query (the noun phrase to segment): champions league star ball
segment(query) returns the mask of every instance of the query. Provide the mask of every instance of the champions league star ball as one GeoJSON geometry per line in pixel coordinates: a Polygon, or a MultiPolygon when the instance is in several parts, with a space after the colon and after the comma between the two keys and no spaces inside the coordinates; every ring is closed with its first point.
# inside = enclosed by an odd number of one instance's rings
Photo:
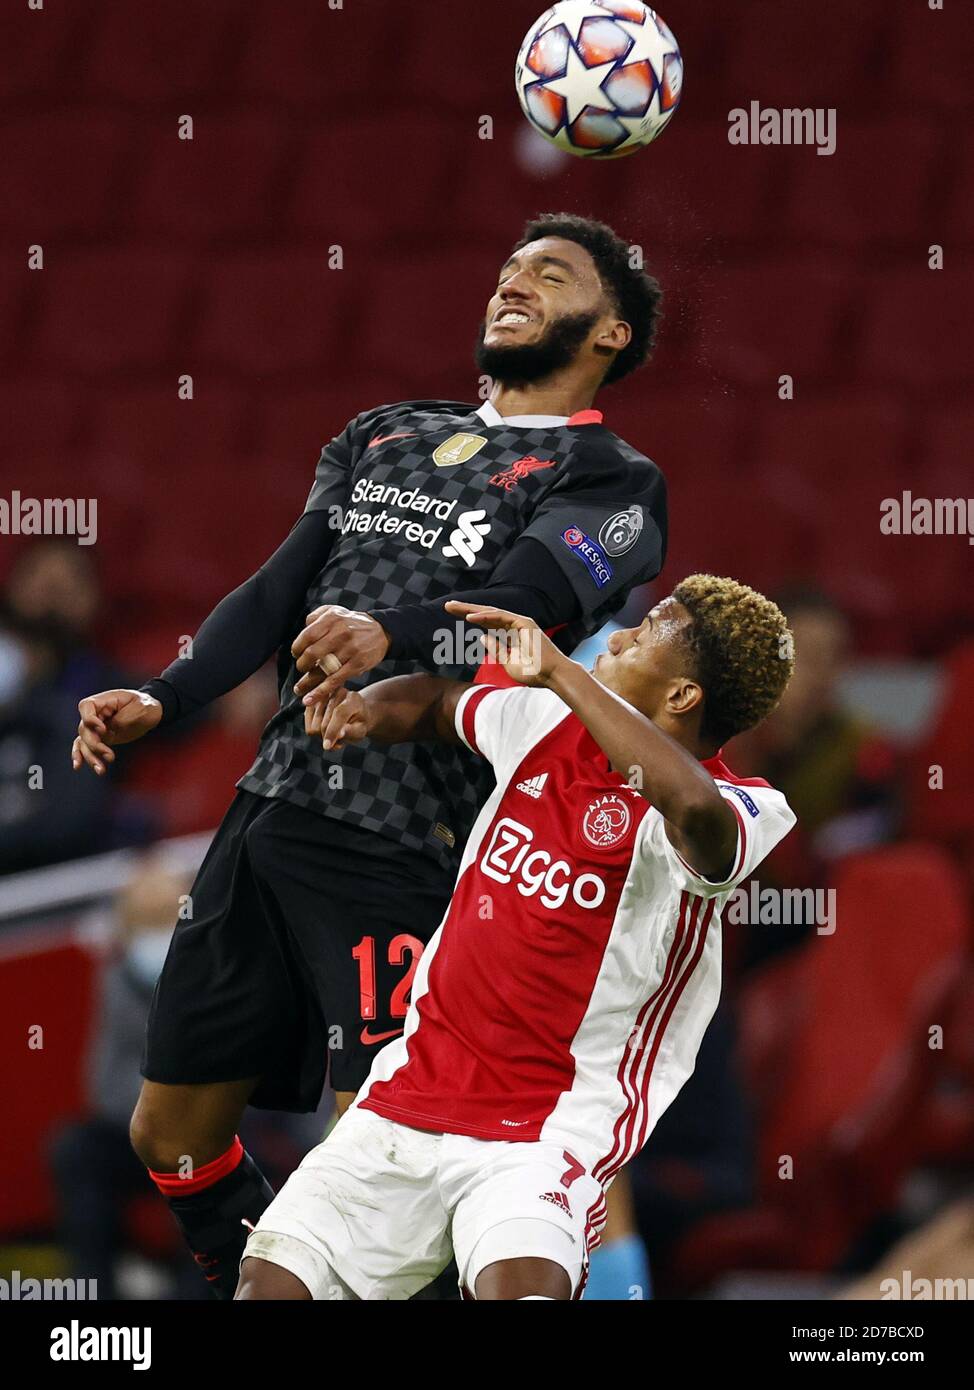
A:
{"type": "Polygon", "coordinates": [[[560,0],[530,28],[517,59],[516,84],[520,104],[530,124],[557,147],[578,156],[608,159],[629,154],[657,139],[680,104],[684,65],[674,34],[654,11],[637,0],[560,0]]]}

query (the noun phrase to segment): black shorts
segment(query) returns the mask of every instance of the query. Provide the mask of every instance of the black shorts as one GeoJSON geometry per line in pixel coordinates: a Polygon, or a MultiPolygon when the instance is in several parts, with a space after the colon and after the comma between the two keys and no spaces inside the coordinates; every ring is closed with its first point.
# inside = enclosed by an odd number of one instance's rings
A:
{"type": "Polygon", "coordinates": [[[262,1108],[309,1112],[317,1107],[328,1068],[333,1089],[357,1091],[366,1078],[378,1047],[402,1031],[413,975],[424,946],[441,922],[454,881],[438,864],[390,840],[284,802],[239,791],[215,836],[193,886],[184,921],[178,923],[150,1008],[142,1072],[149,1081],[171,1084],[199,1084],[260,1077],[251,1103],[262,1108]]]}

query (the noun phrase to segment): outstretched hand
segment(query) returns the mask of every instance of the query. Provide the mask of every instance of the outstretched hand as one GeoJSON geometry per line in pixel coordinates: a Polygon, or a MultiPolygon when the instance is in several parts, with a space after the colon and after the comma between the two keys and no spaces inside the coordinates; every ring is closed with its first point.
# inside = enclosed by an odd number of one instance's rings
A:
{"type": "Polygon", "coordinates": [[[532,619],[497,608],[450,600],[445,604],[446,610],[468,622],[485,628],[484,641],[486,656],[500,664],[514,680],[523,685],[539,687],[547,686],[557,669],[568,660],[532,619]]]}
{"type": "Polygon", "coordinates": [[[72,766],[76,772],[86,763],[97,775],[104,775],[107,765],[115,760],[114,747],[134,741],[155,728],[162,718],[162,704],[140,690],[116,689],[98,693],[79,702],[80,721],[71,754],[72,766]]]}

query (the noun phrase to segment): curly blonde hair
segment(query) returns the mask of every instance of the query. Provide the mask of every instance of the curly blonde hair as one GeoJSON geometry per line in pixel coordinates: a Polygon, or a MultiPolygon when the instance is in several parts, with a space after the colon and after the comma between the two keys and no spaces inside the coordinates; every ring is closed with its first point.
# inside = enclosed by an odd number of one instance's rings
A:
{"type": "Polygon", "coordinates": [[[776,707],[794,670],[794,641],[785,617],[776,604],[755,590],[732,579],[706,574],[694,574],[681,581],[671,596],[687,610],[692,621],[686,637],[705,699],[700,737],[720,744],[759,723],[776,707]]]}

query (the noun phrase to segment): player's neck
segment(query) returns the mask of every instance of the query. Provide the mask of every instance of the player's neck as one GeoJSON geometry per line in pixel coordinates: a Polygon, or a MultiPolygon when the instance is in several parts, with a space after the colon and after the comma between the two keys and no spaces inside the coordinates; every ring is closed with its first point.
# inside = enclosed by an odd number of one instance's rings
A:
{"type": "Polygon", "coordinates": [[[655,718],[648,712],[644,713],[649,718],[692,756],[700,762],[705,762],[713,758],[719,750],[708,740],[701,739],[699,732],[699,724],[688,723],[686,717],[673,717],[665,713],[655,718]]]}
{"type": "Polygon", "coordinates": [[[541,384],[515,385],[495,384],[488,399],[501,416],[506,417],[529,415],[543,415],[559,417],[570,417],[579,412],[591,408],[595,395],[594,389],[582,387],[575,383],[554,382],[541,384]]]}

